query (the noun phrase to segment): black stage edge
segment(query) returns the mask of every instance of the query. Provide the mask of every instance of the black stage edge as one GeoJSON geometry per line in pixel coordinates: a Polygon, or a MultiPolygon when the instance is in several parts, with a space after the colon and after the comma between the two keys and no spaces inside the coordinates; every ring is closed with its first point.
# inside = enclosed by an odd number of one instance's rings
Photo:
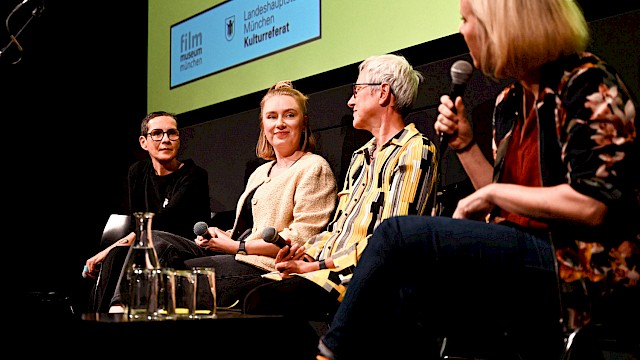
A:
{"type": "Polygon", "coordinates": [[[217,319],[150,321],[138,321],[134,322],[122,321],[122,314],[86,314],[79,316],[67,316],[58,311],[50,312],[45,309],[39,309],[44,311],[39,314],[33,313],[27,316],[20,322],[17,341],[13,344],[33,344],[16,348],[20,354],[27,358],[44,355],[51,356],[64,356],[70,358],[129,358],[139,356],[149,359],[152,355],[164,358],[171,356],[203,356],[216,359],[276,359],[307,360],[314,359],[319,338],[318,333],[310,321],[280,316],[269,316],[243,315],[238,311],[219,311],[217,319]]]}

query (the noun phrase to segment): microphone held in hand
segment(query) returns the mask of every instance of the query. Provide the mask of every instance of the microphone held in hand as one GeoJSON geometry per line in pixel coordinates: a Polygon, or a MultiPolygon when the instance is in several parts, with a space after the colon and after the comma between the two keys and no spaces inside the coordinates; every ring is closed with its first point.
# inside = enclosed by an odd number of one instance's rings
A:
{"type": "MultiPolygon", "coordinates": [[[[462,96],[466,88],[468,82],[473,72],[473,66],[468,62],[464,60],[457,60],[452,66],[450,70],[452,81],[451,88],[449,94],[450,99],[455,103],[457,97],[462,96]]],[[[442,133],[440,136],[440,154],[443,154],[448,144],[448,137],[446,133],[442,133]]],[[[455,104],[451,111],[456,112],[455,104]]]]}
{"type": "Polygon", "coordinates": [[[262,232],[262,238],[265,242],[272,243],[279,247],[279,248],[283,248],[284,246],[288,245],[285,241],[278,233],[274,227],[266,227],[262,232]]]}
{"type": "Polygon", "coordinates": [[[201,236],[206,239],[209,240],[213,237],[211,235],[208,231],[208,225],[206,222],[200,221],[195,224],[193,230],[195,235],[200,236],[201,236]]]}

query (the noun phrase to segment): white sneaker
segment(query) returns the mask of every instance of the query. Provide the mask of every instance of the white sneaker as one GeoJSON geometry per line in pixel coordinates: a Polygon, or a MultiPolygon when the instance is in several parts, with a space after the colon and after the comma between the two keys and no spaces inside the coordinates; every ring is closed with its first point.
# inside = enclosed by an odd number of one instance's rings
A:
{"type": "Polygon", "coordinates": [[[125,310],[123,306],[121,305],[114,305],[110,307],[109,312],[110,313],[117,313],[121,314],[125,312],[124,310],[125,310]]]}

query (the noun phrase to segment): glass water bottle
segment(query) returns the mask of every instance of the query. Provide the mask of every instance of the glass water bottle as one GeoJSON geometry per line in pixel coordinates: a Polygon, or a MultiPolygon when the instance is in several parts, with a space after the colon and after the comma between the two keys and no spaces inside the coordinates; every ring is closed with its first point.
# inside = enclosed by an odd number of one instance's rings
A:
{"type": "Polygon", "coordinates": [[[126,272],[128,285],[127,304],[127,313],[130,320],[147,320],[152,319],[157,316],[157,298],[159,271],[160,267],[156,251],[153,244],[152,233],[152,220],[155,213],[147,212],[137,212],[133,214],[136,226],[135,229],[135,238],[128,256],[126,266],[126,272]]]}

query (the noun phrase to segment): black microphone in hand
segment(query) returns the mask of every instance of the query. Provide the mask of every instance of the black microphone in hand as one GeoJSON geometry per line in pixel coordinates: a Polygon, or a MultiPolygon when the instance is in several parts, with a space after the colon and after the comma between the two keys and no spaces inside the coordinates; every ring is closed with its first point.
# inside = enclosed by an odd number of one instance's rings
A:
{"type": "Polygon", "coordinates": [[[288,245],[284,239],[280,236],[274,227],[266,227],[262,232],[262,238],[265,242],[272,243],[279,247],[279,248],[283,248],[284,246],[288,245]]]}
{"type": "MultiPolygon", "coordinates": [[[[457,97],[461,97],[465,90],[468,82],[473,72],[473,66],[468,62],[464,60],[458,60],[451,66],[450,73],[452,79],[451,90],[450,88],[449,96],[454,103],[453,112],[456,113],[455,102],[457,97]]],[[[445,132],[440,135],[440,154],[443,154],[448,145],[448,136],[445,132]]]]}
{"type": "Polygon", "coordinates": [[[195,224],[193,230],[195,235],[200,236],[201,236],[206,239],[209,240],[213,237],[211,235],[208,231],[208,225],[206,222],[200,221],[195,224]]]}

